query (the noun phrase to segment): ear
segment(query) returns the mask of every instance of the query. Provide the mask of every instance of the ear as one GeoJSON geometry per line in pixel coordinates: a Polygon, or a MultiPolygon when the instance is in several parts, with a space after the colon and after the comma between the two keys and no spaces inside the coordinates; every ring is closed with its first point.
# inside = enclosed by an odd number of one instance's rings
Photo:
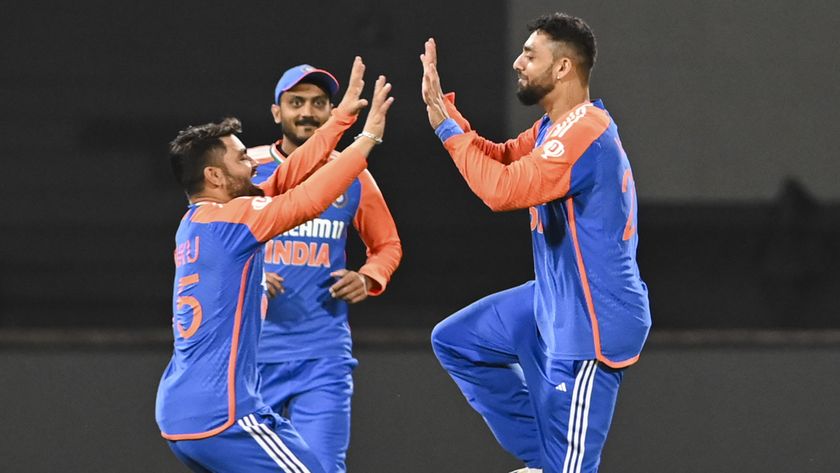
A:
{"type": "Polygon", "coordinates": [[[273,117],[276,124],[280,124],[281,122],[282,115],[280,106],[276,104],[272,104],[271,107],[271,113],[273,117]]]}
{"type": "Polygon", "coordinates": [[[567,57],[562,57],[555,62],[554,72],[555,80],[561,80],[569,75],[574,69],[574,63],[567,57]]]}
{"type": "Polygon", "coordinates": [[[219,188],[224,186],[225,182],[224,175],[220,167],[215,166],[206,166],[204,169],[204,173],[205,185],[212,188],[219,188]]]}

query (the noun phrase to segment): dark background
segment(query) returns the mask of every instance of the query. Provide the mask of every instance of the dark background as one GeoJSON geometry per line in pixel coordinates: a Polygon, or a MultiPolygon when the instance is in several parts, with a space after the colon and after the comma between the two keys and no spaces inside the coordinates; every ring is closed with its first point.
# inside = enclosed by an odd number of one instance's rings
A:
{"type": "MultiPolygon", "coordinates": [[[[838,471],[836,416],[840,275],[840,168],[835,140],[840,136],[839,9],[832,1],[767,2],[513,1],[378,2],[374,1],[126,2],[83,0],[75,2],[16,2],[4,5],[0,21],[0,93],[4,173],[0,184],[0,399],[8,413],[1,418],[0,471],[182,471],[155,431],[153,405],[157,381],[170,352],[173,235],[187,203],[171,175],[165,147],[180,129],[232,115],[244,120],[246,145],[271,143],[279,133],[268,113],[275,82],[286,68],[304,62],[331,70],[344,86],[354,54],[365,58],[368,84],[381,72],[393,83],[396,102],[389,116],[384,145],[375,150],[369,165],[393,212],[404,246],[404,260],[385,294],[354,307],[351,314],[360,359],[350,460],[352,471],[509,471],[518,465],[503,453],[434,360],[427,342],[432,325],[469,302],[534,277],[526,211],[493,214],[470,192],[427,123],[420,95],[419,53],[427,36],[437,38],[444,89],[458,91],[458,106],[485,137],[502,140],[529,126],[541,112],[516,103],[510,66],[527,34],[523,24],[539,14],[560,8],[587,19],[599,39],[600,56],[593,76],[592,97],[602,97],[619,125],[639,188],[639,264],[650,291],[654,328],[641,363],[628,371],[602,471],[838,471]]],[[[349,260],[359,266],[364,248],[353,236],[349,260]]]]}
{"type": "MultiPolygon", "coordinates": [[[[8,165],[0,194],[4,217],[0,226],[0,326],[165,326],[170,318],[173,234],[186,203],[167,167],[166,144],[182,127],[236,115],[244,121],[243,141],[252,146],[273,141],[279,133],[268,113],[275,82],[284,69],[304,61],[333,71],[344,84],[354,54],[365,57],[369,85],[377,73],[389,75],[397,101],[389,118],[385,145],[377,149],[369,164],[396,218],[404,246],[405,259],[385,295],[354,310],[354,326],[429,326],[474,299],[533,278],[526,212],[493,214],[472,195],[427,124],[419,90],[422,40],[433,34],[438,40],[445,89],[458,91],[458,105],[483,135],[500,141],[528,126],[541,112],[515,103],[510,65],[527,33],[523,23],[555,7],[549,2],[446,2],[402,3],[314,1],[302,4],[261,0],[242,6],[211,2],[113,2],[86,0],[62,4],[16,2],[7,6],[1,21],[4,158],[8,165]]],[[[601,53],[593,81],[592,96],[604,98],[620,125],[640,189],[640,266],[650,287],[655,328],[840,326],[833,306],[840,280],[833,268],[838,261],[838,169],[834,139],[838,134],[835,36],[838,20],[828,2],[804,2],[794,10],[760,3],[700,5],[685,1],[665,7],[632,2],[571,2],[568,11],[587,17],[598,35],[601,53]]],[[[359,265],[362,247],[351,245],[350,260],[359,265]]]]}

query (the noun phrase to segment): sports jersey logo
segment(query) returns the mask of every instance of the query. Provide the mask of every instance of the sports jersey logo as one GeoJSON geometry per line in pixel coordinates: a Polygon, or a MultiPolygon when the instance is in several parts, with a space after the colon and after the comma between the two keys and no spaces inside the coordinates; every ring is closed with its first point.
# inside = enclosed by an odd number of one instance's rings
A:
{"type": "Polygon", "coordinates": [[[349,200],[346,193],[344,193],[336,199],[332,205],[336,208],[342,208],[346,206],[349,200]]]}
{"type": "Polygon", "coordinates": [[[271,201],[271,197],[255,197],[251,199],[251,204],[253,209],[258,211],[264,209],[271,201]]]}
{"type": "Polygon", "coordinates": [[[565,151],[565,146],[559,138],[554,138],[544,144],[542,153],[541,157],[544,159],[557,158],[563,155],[565,151]]]}

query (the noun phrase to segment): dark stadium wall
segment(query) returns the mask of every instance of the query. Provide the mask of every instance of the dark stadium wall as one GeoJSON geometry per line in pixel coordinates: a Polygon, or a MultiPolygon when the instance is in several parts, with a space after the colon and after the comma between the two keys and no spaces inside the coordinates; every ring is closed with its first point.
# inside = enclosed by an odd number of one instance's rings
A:
{"type": "MultiPolygon", "coordinates": [[[[352,56],[362,54],[368,65],[368,84],[381,71],[393,82],[396,99],[383,145],[374,152],[370,165],[394,215],[404,244],[404,260],[385,294],[354,309],[353,326],[429,326],[475,299],[533,278],[527,211],[493,214],[471,193],[428,126],[419,93],[421,45],[429,35],[438,38],[443,87],[457,92],[458,105],[482,134],[500,141],[531,123],[537,112],[514,103],[511,64],[526,36],[525,22],[558,6],[550,2],[448,2],[400,3],[316,1],[301,5],[260,0],[243,7],[194,1],[120,4],[98,0],[70,4],[13,3],[0,18],[3,43],[0,90],[7,119],[3,125],[4,156],[12,171],[0,187],[4,218],[0,223],[0,327],[168,327],[170,319],[173,235],[186,204],[169,171],[165,145],[182,127],[234,115],[243,118],[247,145],[271,142],[278,134],[268,112],[275,81],[284,68],[306,61],[331,70],[345,83],[352,56]]],[[[639,262],[651,292],[655,328],[808,327],[840,326],[832,294],[840,292],[840,213],[836,180],[839,168],[830,144],[840,125],[835,77],[837,17],[830,4],[808,1],[791,8],[752,1],[708,6],[681,0],[667,4],[566,1],[562,7],[588,19],[598,35],[601,49],[592,95],[602,96],[617,119],[638,180],[641,198],[639,262]]],[[[350,262],[358,266],[363,250],[351,235],[350,262]]]]}
{"type": "Polygon", "coordinates": [[[440,66],[475,124],[491,136],[502,136],[505,128],[501,75],[505,65],[505,10],[503,0],[485,1],[479,10],[467,2],[434,1],[386,6],[374,1],[289,3],[263,0],[240,6],[193,1],[125,4],[88,0],[69,5],[10,5],[0,21],[4,37],[14,46],[3,48],[4,64],[16,64],[0,74],[5,113],[14,119],[3,125],[5,156],[15,163],[15,179],[6,179],[0,191],[4,208],[0,256],[0,326],[168,325],[172,271],[172,239],[187,202],[171,177],[165,145],[183,127],[234,115],[243,119],[245,144],[264,144],[277,139],[278,131],[269,113],[275,83],[284,69],[306,61],[334,72],[344,84],[354,55],[362,55],[367,65],[368,93],[378,73],[386,74],[393,85],[396,102],[389,117],[384,146],[375,151],[369,165],[392,210],[404,240],[406,259],[392,298],[408,309],[429,302],[428,289],[434,289],[438,300],[445,300],[474,285],[476,295],[487,287],[472,280],[451,281],[448,274],[469,274],[472,263],[481,258],[493,259],[502,267],[513,265],[516,254],[524,260],[519,271],[528,277],[528,249],[520,244],[514,256],[505,249],[504,235],[490,235],[483,224],[523,220],[517,214],[494,217],[467,189],[427,122],[420,94],[420,55],[424,40],[433,35],[450,48],[440,66]]]}

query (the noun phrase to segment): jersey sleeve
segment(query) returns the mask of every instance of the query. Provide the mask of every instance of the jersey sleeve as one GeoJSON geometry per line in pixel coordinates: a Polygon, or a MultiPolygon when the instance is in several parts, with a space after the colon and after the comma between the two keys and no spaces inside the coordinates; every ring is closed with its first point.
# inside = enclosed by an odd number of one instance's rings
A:
{"type": "Polygon", "coordinates": [[[354,225],[367,248],[367,260],[358,272],[369,277],[375,282],[375,286],[368,289],[368,293],[375,296],[381,294],[398,266],[402,256],[402,247],[395,223],[382,194],[372,176],[367,170],[358,175],[361,186],[360,203],[353,221],[354,225]]]}
{"type": "Polygon", "coordinates": [[[278,167],[272,175],[259,185],[264,192],[266,196],[276,196],[285,192],[304,180],[325,163],[345,131],[355,122],[357,117],[340,113],[337,109],[333,109],[331,118],[322,126],[304,143],[292,152],[282,166],[278,167]]]}
{"type": "MultiPolygon", "coordinates": [[[[515,161],[532,150],[536,142],[540,121],[538,120],[531,128],[523,132],[515,138],[507,140],[503,143],[496,143],[481,137],[476,134],[474,141],[475,146],[481,149],[487,157],[504,164],[508,164],[515,161]]],[[[465,133],[473,131],[469,123],[457,109],[455,106],[455,93],[449,93],[445,95],[445,104],[448,113],[465,133]]]]}
{"type": "Polygon", "coordinates": [[[562,122],[556,124],[549,129],[544,143],[521,158],[509,164],[490,159],[481,139],[474,131],[450,137],[444,144],[460,172],[473,192],[495,211],[513,210],[539,205],[571,194],[590,183],[594,176],[592,163],[581,165],[579,174],[573,180],[572,175],[581,157],[609,127],[610,119],[606,113],[588,104],[579,107],[562,122]]]}
{"type": "MultiPolygon", "coordinates": [[[[286,192],[275,197],[239,197],[225,204],[205,205],[194,215],[192,221],[200,223],[226,223],[241,224],[247,227],[253,237],[253,246],[261,244],[286,231],[318,216],[349,187],[366,166],[366,158],[363,153],[348,148],[336,159],[326,164],[305,181],[286,192]]],[[[239,236],[235,238],[223,238],[226,244],[248,247],[239,236]]],[[[246,251],[251,248],[242,248],[246,251]]]]}

